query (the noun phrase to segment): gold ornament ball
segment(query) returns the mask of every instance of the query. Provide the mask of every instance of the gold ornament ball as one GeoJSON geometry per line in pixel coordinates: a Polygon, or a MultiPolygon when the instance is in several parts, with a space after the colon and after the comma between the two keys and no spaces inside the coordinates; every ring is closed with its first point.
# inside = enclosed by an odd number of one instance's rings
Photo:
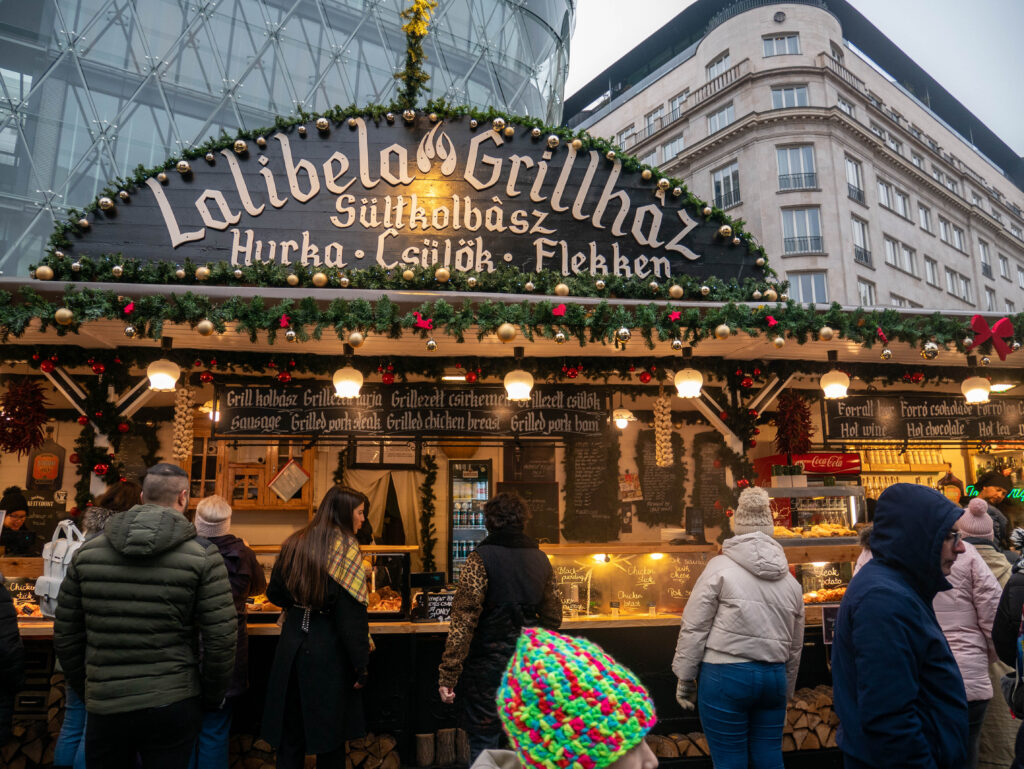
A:
{"type": "Polygon", "coordinates": [[[892,357],[892,353],[891,349],[887,348],[883,348],[881,352],[880,356],[882,360],[890,360],[892,357]]]}
{"type": "Polygon", "coordinates": [[[535,284],[531,281],[527,281],[524,285],[524,290],[528,291],[526,292],[531,292],[535,290],[535,284]]]}
{"type": "Polygon", "coordinates": [[[980,360],[981,365],[984,366],[989,366],[991,362],[991,358],[987,356],[983,356],[980,360]]]}
{"type": "Polygon", "coordinates": [[[353,348],[358,348],[362,346],[365,340],[364,335],[358,331],[351,331],[346,342],[353,348]]]}
{"type": "Polygon", "coordinates": [[[567,338],[564,332],[560,331],[555,333],[554,339],[557,344],[564,344],[567,338]]]}
{"type": "Polygon", "coordinates": [[[358,122],[355,117],[350,117],[347,122],[349,127],[352,128],[356,128],[358,124],[358,122]]]}
{"type": "Polygon", "coordinates": [[[733,237],[732,242],[733,245],[736,246],[740,245],[742,241],[739,237],[733,237]]]}
{"type": "Polygon", "coordinates": [[[286,281],[289,286],[298,286],[300,281],[299,276],[293,273],[286,276],[286,281]]]}
{"type": "Polygon", "coordinates": [[[721,226],[718,231],[719,236],[723,238],[728,238],[732,236],[732,230],[731,226],[726,224],[721,226]]]}
{"type": "Polygon", "coordinates": [[[595,283],[596,289],[603,291],[606,287],[606,282],[602,279],[598,279],[595,283]]]}
{"type": "Polygon", "coordinates": [[[921,357],[927,360],[934,360],[937,356],[939,352],[939,349],[937,344],[933,342],[927,342],[924,346],[921,352],[921,357]]]}
{"type": "Polygon", "coordinates": [[[202,336],[207,337],[212,335],[215,330],[214,324],[208,319],[203,319],[196,324],[196,331],[202,336]]]}
{"type": "Polygon", "coordinates": [[[449,269],[444,267],[439,267],[435,272],[435,279],[439,282],[446,283],[450,280],[451,274],[449,269]]]}
{"type": "Polygon", "coordinates": [[[550,149],[554,149],[558,147],[560,143],[560,138],[556,135],[553,134],[548,137],[547,141],[547,145],[550,149]]]}
{"type": "Polygon", "coordinates": [[[830,341],[834,338],[835,332],[831,327],[827,326],[823,326],[818,332],[819,339],[826,342],[830,341]]]}
{"type": "Polygon", "coordinates": [[[571,143],[572,148],[577,151],[581,149],[583,145],[582,141],[578,138],[574,138],[571,143]]]}
{"type": "Polygon", "coordinates": [[[762,292],[758,290],[755,290],[752,295],[752,298],[756,301],[761,299],[762,297],[762,292]]]}
{"type": "Polygon", "coordinates": [[[765,263],[765,259],[762,257],[758,257],[755,262],[758,267],[764,267],[765,263]]]}
{"type": "Polygon", "coordinates": [[[35,275],[36,279],[46,281],[52,280],[54,276],[54,271],[48,265],[41,265],[35,269],[35,275]]]}
{"type": "Polygon", "coordinates": [[[616,152],[613,150],[609,150],[606,154],[605,156],[608,161],[614,161],[616,158],[616,152]]]}
{"type": "Polygon", "coordinates": [[[703,215],[706,216],[710,216],[712,212],[712,208],[709,206],[705,206],[703,209],[703,215]]]}
{"type": "Polygon", "coordinates": [[[233,150],[235,153],[240,155],[248,152],[248,146],[246,141],[241,139],[237,139],[233,144],[233,150]]]}
{"type": "Polygon", "coordinates": [[[328,130],[330,125],[329,121],[326,117],[321,117],[316,120],[316,126],[319,131],[324,132],[328,130]]]}
{"type": "Polygon", "coordinates": [[[411,269],[405,269],[402,274],[403,279],[407,281],[412,281],[415,277],[415,272],[411,269]]]}
{"type": "Polygon", "coordinates": [[[112,275],[115,277],[121,277],[123,273],[123,267],[120,265],[114,265],[111,269],[112,275]]]}
{"type": "Polygon", "coordinates": [[[515,131],[514,127],[510,126],[506,126],[504,130],[504,136],[510,139],[514,137],[515,131]]]}
{"type": "Polygon", "coordinates": [[[673,339],[670,346],[672,350],[677,352],[682,350],[683,344],[680,339],[673,339]]]}
{"type": "Polygon", "coordinates": [[[426,348],[428,352],[432,352],[436,351],[438,345],[436,341],[432,338],[427,340],[426,344],[426,348]]]}
{"type": "Polygon", "coordinates": [[[540,128],[534,127],[531,131],[531,135],[533,139],[538,139],[542,136],[542,132],[540,128]]]}
{"type": "Polygon", "coordinates": [[[477,128],[479,124],[477,120],[475,119],[471,119],[470,121],[470,125],[471,129],[473,129],[477,128]]]}
{"type": "Polygon", "coordinates": [[[764,297],[767,301],[772,302],[776,301],[778,298],[778,294],[774,289],[770,288],[764,292],[764,297]]]}
{"type": "Polygon", "coordinates": [[[191,173],[192,169],[190,163],[186,160],[179,160],[176,165],[176,170],[182,175],[186,175],[191,173]]]}
{"type": "Polygon", "coordinates": [[[243,276],[243,271],[240,269],[236,268],[233,272],[233,276],[237,279],[241,279],[243,276]]]}
{"type": "Polygon", "coordinates": [[[680,187],[674,187],[672,191],[673,197],[677,197],[681,196],[682,192],[682,188],[680,187]]]}
{"type": "Polygon", "coordinates": [[[267,147],[267,140],[261,136],[256,136],[256,147],[267,147]]]}
{"type": "Polygon", "coordinates": [[[706,296],[705,297],[709,295],[711,290],[709,286],[703,284],[700,288],[700,292],[702,296],[706,296]]]}
{"type": "Polygon", "coordinates": [[[78,220],[78,225],[80,229],[89,229],[91,225],[90,221],[84,217],[78,220]]]}
{"type": "Polygon", "coordinates": [[[385,117],[388,123],[392,123],[394,121],[395,117],[394,113],[390,112],[389,112],[387,113],[386,113],[385,117]]]}
{"type": "Polygon", "coordinates": [[[659,284],[655,281],[651,281],[649,284],[649,288],[652,293],[657,293],[660,288],[659,284]]]}
{"type": "Polygon", "coordinates": [[[631,337],[631,330],[626,327],[620,327],[616,332],[616,340],[621,343],[624,344],[630,341],[631,337]]]}
{"type": "Polygon", "coordinates": [[[105,196],[99,198],[98,203],[100,210],[108,211],[114,208],[114,201],[110,198],[105,196]]]}
{"type": "Polygon", "coordinates": [[[467,280],[467,286],[471,288],[472,288],[476,287],[477,283],[477,278],[470,276],[467,280]]]}
{"type": "Polygon", "coordinates": [[[429,119],[431,123],[435,123],[439,120],[437,113],[431,112],[428,116],[429,119]]]}
{"type": "Polygon", "coordinates": [[[348,276],[342,276],[339,280],[339,285],[344,288],[347,288],[350,284],[350,280],[348,276]]]}
{"type": "Polygon", "coordinates": [[[715,336],[719,339],[725,339],[730,336],[731,330],[728,325],[723,323],[717,326],[715,330],[715,336]]]}
{"type": "Polygon", "coordinates": [[[159,172],[156,177],[158,181],[162,184],[166,184],[168,180],[167,174],[164,172],[159,172]]]}
{"type": "Polygon", "coordinates": [[[196,268],[195,275],[196,279],[200,281],[206,281],[210,276],[211,272],[209,268],[204,266],[196,268]]]}
{"type": "Polygon", "coordinates": [[[328,277],[325,273],[321,272],[315,272],[312,277],[312,282],[315,287],[322,288],[328,285],[328,277]]]}
{"type": "Polygon", "coordinates": [[[776,336],[773,340],[773,344],[775,348],[780,349],[784,347],[785,343],[785,339],[780,336],[776,336]]]}
{"type": "Polygon", "coordinates": [[[667,191],[670,185],[668,180],[664,178],[658,180],[657,185],[659,189],[663,191],[667,191]]]}
{"type": "Polygon", "coordinates": [[[68,308],[63,307],[57,309],[54,315],[54,319],[59,325],[66,326],[71,324],[74,319],[74,313],[68,308]]]}
{"type": "Polygon", "coordinates": [[[677,284],[673,284],[669,289],[669,296],[674,299],[681,299],[684,295],[684,291],[683,287],[677,284]]]}
{"type": "Polygon", "coordinates": [[[118,194],[119,198],[126,203],[130,198],[129,193],[125,190],[120,190],[118,194]]]}
{"type": "Polygon", "coordinates": [[[184,269],[180,268],[175,270],[175,277],[180,280],[185,278],[186,274],[184,269]]]}
{"type": "Polygon", "coordinates": [[[134,338],[137,334],[137,329],[132,325],[127,325],[124,330],[124,335],[128,338],[134,338]]]}
{"type": "Polygon", "coordinates": [[[514,325],[506,322],[499,325],[496,333],[500,341],[504,343],[512,342],[517,337],[517,331],[514,325]]]}
{"type": "Polygon", "coordinates": [[[1015,340],[1012,344],[1011,347],[1011,352],[1016,352],[1020,351],[1021,347],[1021,343],[1020,342],[1015,340]]]}
{"type": "Polygon", "coordinates": [[[300,125],[297,127],[297,131],[300,136],[305,136],[307,132],[307,129],[305,125],[300,125]]]}
{"type": "Polygon", "coordinates": [[[644,181],[649,181],[652,177],[652,173],[650,169],[642,169],[641,176],[644,181]]]}
{"type": "Polygon", "coordinates": [[[506,123],[504,119],[500,117],[493,119],[492,126],[493,130],[501,132],[504,128],[506,123]]]}
{"type": "Polygon", "coordinates": [[[779,296],[780,301],[784,302],[788,301],[789,297],[788,294],[783,293],[779,296]]]}
{"type": "Polygon", "coordinates": [[[63,251],[59,250],[55,250],[54,252],[54,256],[59,259],[63,259],[65,257],[65,253],[63,251]]]}
{"type": "Polygon", "coordinates": [[[215,157],[214,153],[210,152],[208,152],[205,156],[205,160],[210,164],[214,164],[215,162],[215,157]]]}
{"type": "Polygon", "coordinates": [[[569,286],[563,283],[558,283],[555,287],[554,291],[556,295],[561,297],[568,296],[570,292],[569,286]]]}

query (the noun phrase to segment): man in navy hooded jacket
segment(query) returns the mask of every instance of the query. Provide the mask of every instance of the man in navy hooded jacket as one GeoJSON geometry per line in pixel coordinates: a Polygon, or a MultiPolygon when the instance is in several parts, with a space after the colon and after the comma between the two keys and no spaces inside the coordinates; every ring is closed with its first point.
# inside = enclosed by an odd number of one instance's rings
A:
{"type": "Polygon", "coordinates": [[[842,601],[836,623],[832,657],[835,710],[840,719],[838,743],[844,754],[846,769],[961,769],[966,765],[968,734],[966,693],[957,664],[935,616],[931,603],[937,592],[952,588],[946,578],[958,554],[965,550],[954,527],[963,511],[935,489],[900,482],[879,495],[870,545],[874,557],[855,575],[842,601]]]}

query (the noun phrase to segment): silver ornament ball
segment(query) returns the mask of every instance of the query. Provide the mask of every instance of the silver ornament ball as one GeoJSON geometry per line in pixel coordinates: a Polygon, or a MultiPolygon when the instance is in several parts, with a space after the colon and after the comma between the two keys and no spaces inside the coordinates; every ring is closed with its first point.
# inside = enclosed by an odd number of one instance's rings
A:
{"type": "Polygon", "coordinates": [[[883,348],[880,356],[882,360],[890,360],[892,357],[892,350],[888,348],[883,348]]]}
{"type": "Polygon", "coordinates": [[[631,330],[626,327],[620,327],[616,333],[616,337],[617,341],[624,344],[628,342],[631,338],[631,330]]]}

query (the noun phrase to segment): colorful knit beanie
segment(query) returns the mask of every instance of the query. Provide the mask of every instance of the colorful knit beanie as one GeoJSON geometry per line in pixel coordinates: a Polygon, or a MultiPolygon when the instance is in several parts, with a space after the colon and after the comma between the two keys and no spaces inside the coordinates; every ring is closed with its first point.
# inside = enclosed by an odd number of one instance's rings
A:
{"type": "Polygon", "coordinates": [[[541,769],[603,769],[639,744],[657,721],[651,697],[634,673],[618,663],[597,645],[585,639],[570,637],[538,628],[524,628],[496,695],[499,715],[515,750],[524,764],[541,769]]]}

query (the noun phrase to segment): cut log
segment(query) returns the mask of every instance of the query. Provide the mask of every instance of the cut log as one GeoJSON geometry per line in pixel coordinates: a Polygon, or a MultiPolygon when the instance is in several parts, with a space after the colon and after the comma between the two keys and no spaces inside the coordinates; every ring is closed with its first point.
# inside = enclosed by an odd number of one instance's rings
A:
{"type": "Polygon", "coordinates": [[[827,719],[827,723],[831,726],[835,727],[839,725],[840,721],[838,715],[833,710],[827,719]]]}
{"type": "Polygon", "coordinates": [[[647,734],[648,743],[657,757],[662,758],[675,758],[679,757],[679,751],[678,746],[674,740],[662,735],[655,735],[647,734]]]}
{"type": "Polygon", "coordinates": [[[455,728],[446,728],[438,730],[436,738],[435,758],[436,762],[439,766],[450,766],[454,765],[456,760],[455,728]]]}
{"type": "Polygon", "coordinates": [[[354,769],[354,765],[353,764],[350,756],[346,755],[345,769],[354,769]]]}
{"type": "Polygon", "coordinates": [[[787,723],[791,724],[795,724],[795,722],[803,716],[802,711],[791,709],[787,711],[786,719],[787,723]]]}
{"type": "Polygon", "coordinates": [[[415,734],[415,743],[416,765],[420,767],[427,767],[433,765],[435,756],[435,736],[433,733],[415,734]]]}
{"type": "Polygon", "coordinates": [[[808,728],[813,729],[821,723],[822,719],[820,715],[816,712],[811,711],[806,714],[808,722],[808,728]]]}
{"type": "Polygon", "coordinates": [[[801,750],[817,750],[821,748],[821,744],[818,738],[814,732],[809,732],[801,746],[801,750]]]}
{"type": "Polygon", "coordinates": [[[366,758],[362,765],[362,769],[379,769],[382,763],[382,759],[381,758],[370,753],[368,753],[366,758]]]}
{"type": "Polygon", "coordinates": [[[783,730],[783,734],[792,734],[793,728],[792,724],[787,719],[784,723],[783,730]]]}
{"type": "Polygon", "coordinates": [[[833,730],[829,727],[827,723],[821,722],[814,729],[814,733],[816,734],[821,745],[824,746],[827,741],[829,736],[833,730]]]}
{"type": "Polygon", "coordinates": [[[710,755],[710,751],[705,735],[702,733],[698,733],[699,735],[697,740],[695,741],[698,747],[706,757],[710,755]]]}
{"type": "Polygon", "coordinates": [[[836,736],[837,732],[834,728],[830,733],[827,740],[823,744],[824,747],[829,748],[836,748],[837,746],[836,736]]]}
{"type": "Polygon", "coordinates": [[[811,709],[808,703],[803,699],[798,699],[794,702],[793,707],[794,709],[805,712],[811,709]]]}
{"type": "Polygon", "coordinates": [[[809,727],[808,721],[806,713],[801,712],[798,718],[793,724],[794,731],[801,729],[808,729],[809,727]]]}
{"type": "Polygon", "coordinates": [[[397,750],[393,750],[387,754],[382,761],[380,769],[400,769],[401,763],[398,751],[397,750]]]}
{"type": "Polygon", "coordinates": [[[699,755],[708,755],[701,746],[702,740],[706,746],[706,741],[702,732],[694,732],[692,733],[688,733],[687,736],[696,749],[699,751],[699,755]]]}
{"type": "Polygon", "coordinates": [[[461,765],[469,766],[470,750],[468,735],[464,729],[458,729],[456,735],[456,753],[457,763],[461,765]]]}
{"type": "Polygon", "coordinates": [[[349,749],[348,754],[354,766],[359,767],[363,765],[369,755],[369,754],[366,750],[360,749],[353,750],[349,749]]]}
{"type": "Polygon", "coordinates": [[[819,709],[819,714],[824,722],[828,723],[831,715],[833,711],[831,707],[825,707],[819,709]]]}
{"type": "Polygon", "coordinates": [[[796,745],[792,734],[784,734],[782,738],[782,752],[790,752],[796,750],[796,745]]]}
{"type": "Polygon", "coordinates": [[[793,734],[793,738],[796,745],[797,749],[802,749],[803,744],[809,733],[809,729],[805,728],[794,728],[793,734]]]}
{"type": "Polygon", "coordinates": [[[35,764],[39,764],[41,760],[44,751],[44,747],[40,739],[36,739],[22,746],[22,754],[35,764]]]}

